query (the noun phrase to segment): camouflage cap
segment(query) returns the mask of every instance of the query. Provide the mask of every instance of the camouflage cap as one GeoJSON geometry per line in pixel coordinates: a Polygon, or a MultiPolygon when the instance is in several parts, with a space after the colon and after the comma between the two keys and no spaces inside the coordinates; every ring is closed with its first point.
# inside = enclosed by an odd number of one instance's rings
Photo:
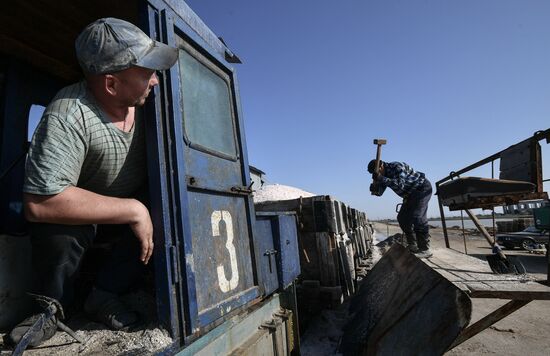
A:
{"type": "Polygon", "coordinates": [[[91,74],[102,74],[120,71],[133,66],[137,66],[155,70],[166,70],[175,64],[178,56],[178,50],[163,43],[153,40],[136,26],[126,21],[114,18],[102,18],[88,25],[77,38],[75,44],[77,58],[84,72],[91,74]]]}

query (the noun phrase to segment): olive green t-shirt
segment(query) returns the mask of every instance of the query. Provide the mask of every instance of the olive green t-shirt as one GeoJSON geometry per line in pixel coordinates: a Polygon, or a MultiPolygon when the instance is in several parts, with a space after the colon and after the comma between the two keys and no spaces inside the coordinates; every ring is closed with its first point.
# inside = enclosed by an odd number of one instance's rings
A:
{"type": "Polygon", "coordinates": [[[79,82],[61,90],[46,109],[34,134],[26,162],[24,192],[39,195],[52,195],[62,192],[67,186],[76,186],[103,195],[119,197],[130,197],[146,181],[146,157],[143,119],[136,114],[134,126],[130,132],[124,132],[113,125],[104,112],[100,109],[92,95],[87,89],[85,82],[79,82]]]}

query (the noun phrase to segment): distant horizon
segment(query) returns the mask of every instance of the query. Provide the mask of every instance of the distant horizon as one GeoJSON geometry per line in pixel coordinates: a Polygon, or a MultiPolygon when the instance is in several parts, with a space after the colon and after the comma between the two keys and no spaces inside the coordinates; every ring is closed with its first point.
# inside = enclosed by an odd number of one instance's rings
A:
{"type": "MultiPolygon", "coordinates": [[[[495,213],[495,217],[502,218],[514,218],[512,217],[522,218],[533,217],[532,215],[524,214],[515,214],[495,213]]],[[[450,216],[445,216],[445,220],[460,220],[462,216],[458,215],[448,215],[450,216]]],[[[476,214],[476,217],[483,219],[491,219],[493,214],[489,213],[490,214],[476,214]]],[[[391,218],[389,219],[369,219],[370,221],[379,222],[389,221],[396,222],[396,218],[391,218]]],[[[428,217],[428,221],[437,220],[441,220],[441,217],[428,217]]],[[[463,218],[466,220],[472,220],[465,214],[463,218]]]]}

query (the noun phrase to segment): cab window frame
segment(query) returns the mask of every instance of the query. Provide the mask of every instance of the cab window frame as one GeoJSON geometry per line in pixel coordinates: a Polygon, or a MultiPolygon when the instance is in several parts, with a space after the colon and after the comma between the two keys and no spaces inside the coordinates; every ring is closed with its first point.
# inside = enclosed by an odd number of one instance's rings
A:
{"type": "Polygon", "coordinates": [[[236,162],[241,157],[237,136],[237,127],[235,100],[235,96],[232,84],[231,76],[227,73],[211,59],[197,50],[196,48],[176,33],[175,37],[178,50],[185,51],[190,56],[196,60],[207,69],[211,71],[221,79],[223,80],[226,86],[228,95],[231,123],[231,132],[235,154],[228,154],[192,140],[189,136],[186,125],[187,119],[184,114],[185,100],[183,95],[184,85],[178,59],[178,77],[180,90],[179,94],[179,98],[181,109],[183,139],[186,145],[196,150],[200,151],[225,159],[236,162]]]}

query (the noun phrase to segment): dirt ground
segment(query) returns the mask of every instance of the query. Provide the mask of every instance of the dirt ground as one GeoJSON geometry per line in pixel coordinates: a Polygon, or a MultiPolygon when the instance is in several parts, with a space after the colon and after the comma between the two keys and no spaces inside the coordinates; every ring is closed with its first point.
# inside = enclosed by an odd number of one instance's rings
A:
{"type": "MultiPolygon", "coordinates": [[[[533,301],[445,354],[454,356],[471,355],[486,355],[490,354],[503,355],[550,355],[550,301],[533,301]]],[[[529,275],[533,276],[538,280],[547,280],[547,260],[545,255],[539,254],[534,254],[519,250],[505,250],[505,254],[518,255],[525,266],[529,275]]],[[[473,305],[471,324],[475,322],[509,301],[506,300],[491,299],[472,299],[473,305]]],[[[482,259],[484,255],[491,254],[491,249],[485,239],[480,235],[471,235],[466,237],[466,245],[468,254],[482,259]]],[[[449,230],[450,247],[460,252],[464,252],[464,243],[461,230],[449,230]]],[[[430,230],[433,249],[446,248],[442,229],[435,228],[430,230]]],[[[389,232],[389,236],[402,231],[398,227],[375,222],[375,229],[385,235],[389,232]]]]}

